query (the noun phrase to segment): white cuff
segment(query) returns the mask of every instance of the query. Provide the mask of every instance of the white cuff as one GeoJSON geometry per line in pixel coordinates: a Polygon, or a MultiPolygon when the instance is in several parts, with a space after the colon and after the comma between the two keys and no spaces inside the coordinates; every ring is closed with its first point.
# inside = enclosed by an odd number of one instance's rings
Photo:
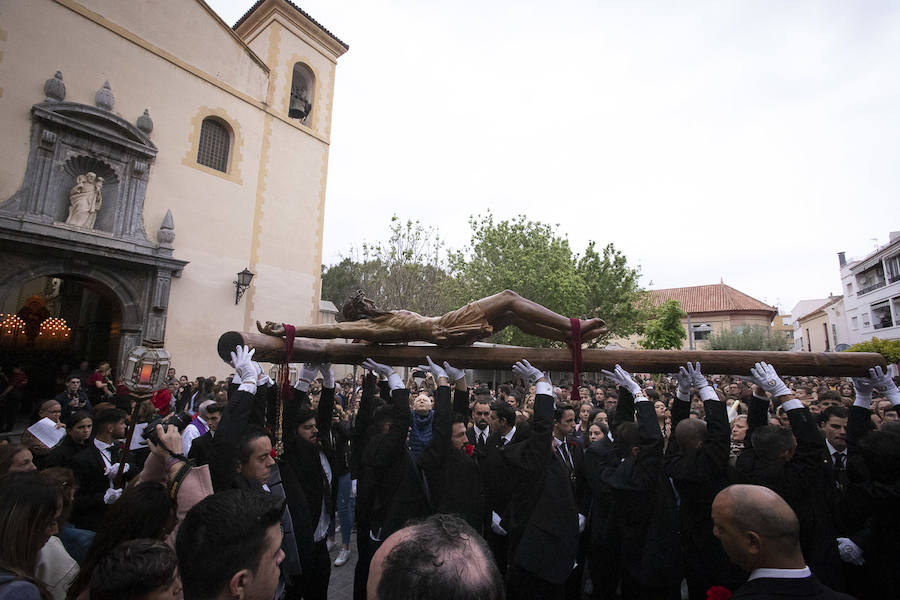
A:
{"type": "Polygon", "coordinates": [[[243,383],[239,386],[238,391],[248,392],[255,395],[256,391],[257,391],[257,387],[255,383],[243,383]]]}
{"type": "Polygon", "coordinates": [[[719,397],[714,390],[710,385],[706,385],[699,389],[699,394],[702,400],[705,401],[710,400],[721,401],[719,397]]]}
{"type": "Polygon", "coordinates": [[[544,382],[538,381],[535,385],[535,395],[541,394],[551,396],[553,397],[552,386],[549,382],[543,381],[544,382]]]}
{"type": "Polygon", "coordinates": [[[388,383],[391,391],[398,389],[403,389],[406,387],[401,378],[396,372],[392,372],[388,379],[388,383]]]}
{"type": "Polygon", "coordinates": [[[690,392],[682,392],[680,389],[676,392],[676,396],[679,401],[688,402],[690,402],[690,392]]]}
{"type": "Polygon", "coordinates": [[[872,399],[871,396],[864,396],[857,394],[856,398],[853,405],[867,409],[870,409],[872,399]]]}
{"type": "Polygon", "coordinates": [[[633,397],[635,404],[636,404],[640,402],[649,402],[649,398],[648,398],[642,394],[634,395],[633,393],[633,397]]]}
{"type": "Polygon", "coordinates": [[[804,404],[800,400],[796,399],[792,399],[784,402],[781,405],[784,410],[787,411],[804,408],[804,404]]]}
{"type": "Polygon", "coordinates": [[[310,382],[303,379],[298,378],[297,382],[295,383],[294,388],[304,393],[308,392],[309,386],[310,386],[310,382]]]}

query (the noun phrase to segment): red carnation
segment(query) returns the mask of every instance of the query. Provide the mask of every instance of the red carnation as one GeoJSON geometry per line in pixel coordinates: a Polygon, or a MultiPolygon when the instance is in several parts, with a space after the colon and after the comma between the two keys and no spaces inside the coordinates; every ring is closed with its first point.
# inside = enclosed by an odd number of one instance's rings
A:
{"type": "Polygon", "coordinates": [[[467,454],[471,457],[473,454],[474,449],[474,445],[469,443],[464,444],[464,448],[467,454]]]}
{"type": "Polygon", "coordinates": [[[728,600],[732,597],[732,593],[729,589],[722,586],[713,586],[707,590],[707,600],[728,600]]]}

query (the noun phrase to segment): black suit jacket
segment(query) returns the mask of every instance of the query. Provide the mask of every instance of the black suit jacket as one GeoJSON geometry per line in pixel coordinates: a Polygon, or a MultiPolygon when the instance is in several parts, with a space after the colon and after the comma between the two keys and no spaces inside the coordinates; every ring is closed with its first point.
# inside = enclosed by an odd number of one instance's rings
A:
{"type": "MultiPolygon", "coordinates": [[[[96,531],[101,525],[109,507],[104,502],[104,495],[110,487],[110,481],[104,474],[107,464],[92,440],[88,447],[72,457],[68,466],[72,468],[79,485],[74,501],[71,522],[78,528],[96,531]]],[[[133,463],[124,478],[129,479],[135,475],[137,470],[133,463]]]]}
{"type": "Polygon", "coordinates": [[[606,543],[619,550],[622,567],[628,570],[634,578],[648,586],[670,586],[680,581],[682,560],[680,530],[674,490],[664,472],[663,449],[664,440],[651,401],[635,403],[632,395],[624,388],[620,388],[615,421],[617,425],[632,420],[636,411],[641,444],[636,456],[629,456],[623,461],[612,464],[603,474],[603,481],[611,490],[612,504],[607,522],[606,543]]]}
{"type": "Polygon", "coordinates": [[[532,436],[526,441],[511,446],[501,453],[514,481],[509,507],[509,550],[510,564],[525,570],[550,583],[560,585],[566,581],[576,561],[578,548],[578,523],[576,502],[567,467],[555,455],[552,443],[553,411],[553,397],[542,394],[536,397],[534,408],[534,423],[532,436]]]}
{"type": "Polygon", "coordinates": [[[800,542],[804,556],[810,568],[817,577],[832,587],[843,588],[842,564],[838,554],[836,539],[837,533],[828,492],[823,486],[825,480],[822,458],[826,444],[814,418],[806,407],[786,411],[797,443],[797,449],[792,459],[786,462],[782,460],[768,461],[758,455],[752,445],[753,432],[757,427],[765,425],[768,400],[752,397],[748,417],[748,428],[744,451],[739,455],[736,465],[739,475],[743,482],[768,487],[780,495],[791,507],[797,515],[800,525],[800,542]]]}
{"type": "Polygon", "coordinates": [[[478,459],[474,454],[470,455],[465,448],[457,450],[452,447],[451,438],[453,415],[449,386],[443,385],[437,388],[435,396],[435,411],[432,429],[432,437],[425,449],[420,460],[420,464],[429,485],[430,501],[436,513],[460,514],[476,531],[483,535],[484,515],[484,493],[478,459]]]}
{"type": "Polygon", "coordinates": [[[206,433],[194,439],[192,442],[188,457],[194,461],[196,466],[209,464],[212,457],[212,453],[213,431],[207,431],[206,433]]]}
{"type": "Polygon", "coordinates": [[[782,598],[818,600],[854,600],[851,596],[834,591],[824,585],[813,575],[807,578],[797,579],[758,578],[749,581],[736,590],[732,597],[736,600],[740,599],[747,600],[766,600],[774,598],[782,598]]]}
{"type": "MultiPolygon", "coordinates": [[[[467,429],[466,433],[467,437],[469,443],[476,446],[481,446],[478,442],[477,435],[474,427],[467,429]]],[[[490,438],[490,436],[494,433],[489,431],[489,432],[486,438],[490,438]]]]}
{"type": "Polygon", "coordinates": [[[398,389],[391,392],[392,410],[392,421],[388,431],[374,436],[367,445],[363,453],[357,500],[359,522],[369,527],[374,534],[382,540],[402,527],[411,518],[426,516],[429,512],[426,496],[418,467],[406,445],[411,415],[408,389],[398,389]]]}
{"type": "MultiPolygon", "coordinates": [[[[711,516],[711,506],[716,494],[729,485],[730,430],[725,402],[707,399],[704,403],[707,425],[707,438],[699,449],[681,448],[675,436],[671,436],[665,454],[665,472],[672,480],[680,496],[680,511],[685,561],[694,572],[701,573],[709,585],[723,585],[733,590],[745,580],[741,572],[731,563],[718,540],[713,534],[713,522],[711,516]]],[[[672,432],[682,420],[689,418],[690,402],[676,400],[672,407],[672,432]]]]}
{"type": "Polygon", "coordinates": [[[331,445],[329,434],[332,424],[332,414],[335,398],[334,388],[323,388],[321,394],[316,417],[318,432],[318,444],[313,444],[301,438],[296,432],[300,424],[297,417],[301,406],[308,405],[308,394],[295,389],[293,401],[285,404],[283,416],[283,436],[285,451],[283,460],[290,465],[292,471],[296,476],[304,491],[309,514],[311,529],[313,533],[322,515],[324,499],[326,512],[332,513],[335,505],[337,482],[333,467],[334,449],[331,445]],[[329,463],[332,476],[329,485],[320,458],[320,451],[324,453],[329,463]]]}

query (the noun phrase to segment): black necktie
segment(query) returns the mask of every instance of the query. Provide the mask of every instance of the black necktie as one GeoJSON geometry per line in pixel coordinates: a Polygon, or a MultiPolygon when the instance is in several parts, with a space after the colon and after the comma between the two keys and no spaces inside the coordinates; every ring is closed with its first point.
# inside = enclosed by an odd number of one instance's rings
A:
{"type": "Polygon", "coordinates": [[[114,463],[118,461],[119,457],[119,450],[117,444],[112,444],[107,447],[110,454],[111,462],[114,463]]]}
{"type": "Polygon", "coordinates": [[[843,470],[845,467],[844,460],[844,456],[840,451],[835,451],[833,454],[834,462],[834,466],[839,470],[843,470]]]}
{"type": "Polygon", "coordinates": [[[505,437],[501,437],[500,439],[499,437],[499,447],[502,448],[507,444],[507,440],[505,437]]]}
{"type": "Polygon", "coordinates": [[[479,445],[484,445],[485,443],[485,435],[483,431],[479,434],[479,438],[478,441],[479,445]]]}

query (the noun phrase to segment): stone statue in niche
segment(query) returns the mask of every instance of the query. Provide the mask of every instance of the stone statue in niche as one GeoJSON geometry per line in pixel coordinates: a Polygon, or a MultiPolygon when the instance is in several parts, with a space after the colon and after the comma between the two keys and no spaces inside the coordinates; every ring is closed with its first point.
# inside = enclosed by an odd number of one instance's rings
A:
{"type": "Polygon", "coordinates": [[[86,228],[93,228],[98,213],[102,204],[102,193],[103,177],[98,177],[93,171],[76,176],[76,184],[69,192],[70,205],[66,224],[86,228]]]}

